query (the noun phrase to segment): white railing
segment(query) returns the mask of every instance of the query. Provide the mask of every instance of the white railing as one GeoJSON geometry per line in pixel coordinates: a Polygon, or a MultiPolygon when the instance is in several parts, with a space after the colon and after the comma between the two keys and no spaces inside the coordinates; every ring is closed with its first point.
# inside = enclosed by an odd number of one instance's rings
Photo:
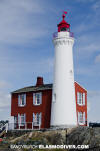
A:
{"type": "MultiPolygon", "coordinates": [[[[53,33],[53,38],[57,38],[58,36],[58,32],[54,32],[56,33],[53,33]]],[[[70,32],[67,33],[69,33],[69,37],[73,37],[72,38],[74,37],[74,33],[70,32]]],[[[63,31],[62,30],[62,32],[63,32],[63,31]]],[[[67,31],[66,30],[66,32],[67,32],[67,31]]]]}
{"type": "Polygon", "coordinates": [[[8,123],[8,130],[28,130],[39,129],[40,131],[41,127],[41,123],[38,124],[37,122],[27,122],[23,123],[8,123]]]}
{"type": "Polygon", "coordinates": [[[3,125],[4,124],[0,125],[0,133],[3,133],[1,132],[6,131],[7,134],[8,128],[8,123],[5,124],[3,125]]]}

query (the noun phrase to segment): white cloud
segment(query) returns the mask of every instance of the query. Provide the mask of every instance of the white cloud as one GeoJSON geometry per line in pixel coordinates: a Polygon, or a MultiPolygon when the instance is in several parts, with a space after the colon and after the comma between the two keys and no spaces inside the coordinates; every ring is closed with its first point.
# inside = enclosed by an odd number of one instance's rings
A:
{"type": "Polygon", "coordinates": [[[10,106],[10,94],[7,92],[5,91],[8,90],[11,86],[11,84],[5,81],[0,81],[0,109],[1,111],[3,107],[3,109],[6,107],[10,106]]]}
{"type": "Polygon", "coordinates": [[[4,81],[0,81],[0,90],[5,89],[11,87],[11,84],[3,80],[4,81]]]}
{"type": "Polygon", "coordinates": [[[8,120],[8,117],[10,117],[11,103],[11,97],[9,93],[5,91],[0,91],[0,120],[8,120]]]}
{"type": "Polygon", "coordinates": [[[98,55],[97,55],[95,59],[95,63],[100,63],[100,54],[98,55]]]}
{"type": "Polygon", "coordinates": [[[12,85],[5,81],[0,81],[0,120],[2,120],[6,119],[4,120],[8,119],[8,115],[7,110],[9,112],[11,104],[11,98],[9,97],[11,97],[9,93],[7,92],[8,90],[11,86],[12,85]]]}
{"type": "Polygon", "coordinates": [[[0,120],[7,120],[12,119],[9,117],[11,117],[10,113],[11,115],[10,111],[10,107],[8,106],[6,107],[2,108],[4,107],[0,108],[0,120]]]}
{"type": "Polygon", "coordinates": [[[94,122],[100,122],[100,115],[99,117],[100,113],[100,91],[88,91],[88,101],[90,105],[90,108],[88,114],[88,120],[94,122]]]}
{"type": "Polygon", "coordinates": [[[93,53],[100,52],[100,42],[99,41],[100,37],[98,33],[93,33],[89,34],[85,33],[86,34],[83,33],[82,35],[78,36],[78,38],[76,40],[75,45],[75,49],[77,52],[78,53],[74,55],[81,56],[81,59],[87,59],[85,60],[89,59],[91,59],[89,58],[95,54],[93,53]]]}
{"type": "Polygon", "coordinates": [[[75,0],[78,2],[86,3],[90,2],[94,2],[96,0],[75,0]]]}
{"type": "MultiPolygon", "coordinates": [[[[53,68],[53,58],[51,58],[47,57],[47,58],[43,56],[44,57],[42,57],[36,60],[35,56],[34,58],[33,56],[33,60],[27,61],[28,60],[22,61],[23,60],[15,61],[13,63],[13,60],[8,62],[8,61],[3,64],[4,65],[0,64],[1,73],[2,72],[4,74],[10,74],[11,76],[14,75],[12,76],[16,75],[17,74],[16,73],[20,73],[21,76],[22,72],[24,75],[27,71],[30,72],[32,71],[37,72],[41,74],[52,72],[53,68]]],[[[4,85],[2,86],[6,85],[8,87],[7,85],[9,84],[4,81],[1,81],[1,86],[4,85]]],[[[36,57],[38,58],[38,56],[36,57]]],[[[20,74],[17,75],[18,76],[20,74]]],[[[9,85],[10,87],[10,84],[9,85]]]]}
{"type": "MultiPolygon", "coordinates": [[[[75,70],[76,74],[81,76],[82,74],[82,76],[93,77],[97,75],[97,72],[94,71],[96,70],[94,66],[85,66],[83,67],[77,67],[75,70]]],[[[98,72],[98,75],[100,75],[100,72],[98,72]]]]}
{"type": "Polygon", "coordinates": [[[10,106],[11,102],[10,101],[10,94],[8,94],[5,92],[0,92],[0,106],[1,110],[2,108],[10,106]]]}
{"type": "Polygon", "coordinates": [[[88,26],[85,25],[85,23],[82,23],[77,26],[75,27],[74,28],[75,33],[79,33],[82,32],[82,33],[88,29],[88,26]]]}
{"type": "Polygon", "coordinates": [[[1,93],[0,91],[0,120],[7,120],[8,118],[9,116],[10,118],[10,112],[11,108],[10,110],[11,103],[10,94],[8,94],[3,92],[1,93]]]}
{"type": "Polygon", "coordinates": [[[41,37],[47,34],[47,32],[44,26],[45,25],[41,25],[41,29],[40,27],[39,29],[40,25],[39,19],[37,19],[36,15],[39,16],[41,22],[41,17],[44,12],[43,6],[40,0],[34,1],[36,0],[28,0],[30,1],[24,0],[19,0],[15,1],[11,0],[7,1],[8,0],[3,0],[5,1],[0,2],[0,20],[1,18],[0,27],[0,43],[3,44],[23,44],[31,42],[31,40],[41,37]],[[30,17],[31,15],[32,19],[30,21],[30,17]]]}
{"type": "Polygon", "coordinates": [[[92,9],[96,11],[97,11],[98,8],[99,10],[100,6],[100,1],[96,1],[92,6],[92,9]]]}
{"type": "Polygon", "coordinates": [[[91,107],[90,101],[89,103],[87,100],[87,113],[90,111],[91,107]]]}
{"type": "Polygon", "coordinates": [[[94,52],[96,51],[100,51],[100,44],[98,43],[97,45],[95,41],[93,44],[91,40],[91,43],[87,44],[83,46],[82,47],[80,50],[81,51],[85,52],[84,53],[88,52],[90,55],[94,52]]]}
{"type": "Polygon", "coordinates": [[[100,98],[100,91],[95,91],[91,90],[93,91],[88,91],[89,98],[92,99],[97,98],[98,100],[98,95],[100,98]]]}

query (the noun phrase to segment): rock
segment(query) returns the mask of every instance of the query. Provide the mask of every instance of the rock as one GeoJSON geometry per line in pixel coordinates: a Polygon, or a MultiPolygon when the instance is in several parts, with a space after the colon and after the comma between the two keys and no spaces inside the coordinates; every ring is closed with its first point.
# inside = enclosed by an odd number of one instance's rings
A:
{"type": "MultiPolygon", "coordinates": [[[[76,145],[89,145],[91,149],[90,151],[93,149],[93,151],[95,151],[94,148],[94,147],[99,151],[98,149],[100,145],[100,128],[92,128],[79,126],[81,127],[79,127],[67,129],[60,130],[62,129],[57,130],[53,130],[37,131],[9,131],[6,136],[5,141],[7,141],[9,147],[9,144],[24,144],[29,145],[27,144],[36,145],[40,145],[38,144],[47,145],[61,145],[66,144],[71,145],[69,144],[76,145]]],[[[58,149],[57,151],[59,151],[58,149]]]]}

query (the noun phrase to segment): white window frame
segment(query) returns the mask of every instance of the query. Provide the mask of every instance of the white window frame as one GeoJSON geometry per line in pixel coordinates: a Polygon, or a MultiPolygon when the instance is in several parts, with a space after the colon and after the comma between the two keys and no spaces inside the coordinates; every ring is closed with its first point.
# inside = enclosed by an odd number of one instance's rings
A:
{"type": "Polygon", "coordinates": [[[26,94],[19,94],[18,97],[18,106],[21,107],[25,106],[26,104],[26,94]],[[24,98],[24,104],[23,102],[22,98],[23,100],[24,98]]]}
{"type": "Polygon", "coordinates": [[[25,113],[23,114],[18,114],[18,124],[21,126],[25,126],[26,118],[26,114],[25,113]]]}
{"type": "Polygon", "coordinates": [[[41,112],[39,113],[33,113],[33,126],[40,126],[41,124],[42,117],[42,113],[41,112]]]}
{"type": "Polygon", "coordinates": [[[86,99],[86,94],[84,92],[83,95],[83,105],[85,105],[85,99],[86,101],[85,97],[86,99]]]}
{"type": "Polygon", "coordinates": [[[86,94],[81,92],[77,92],[77,104],[81,106],[85,105],[85,96],[86,94]]]}
{"type": "Polygon", "coordinates": [[[37,92],[39,93],[33,93],[33,105],[38,105],[42,104],[42,92],[37,92]]]}

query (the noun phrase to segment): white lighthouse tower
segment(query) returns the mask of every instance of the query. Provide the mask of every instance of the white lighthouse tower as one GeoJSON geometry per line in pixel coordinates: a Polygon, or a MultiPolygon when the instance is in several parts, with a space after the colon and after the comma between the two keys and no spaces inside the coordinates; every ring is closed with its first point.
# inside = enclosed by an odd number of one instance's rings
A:
{"type": "Polygon", "coordinates": [[[70,32],[70,24],[69,24],[64,20],[66,12],[64,12],[62,16],[63,18],[63,19],[58,25],[58,31],[57,33],[53,35],[53,41],[55,50],[54,69],[54,73],[53,92],[52,100],[51,117],[51,126],[58,127],[68,127],[72,126],[72,127],[77,125],[76,110],[75,96],[74,79],[73,60],[73,48],[74,40],[73,33],[70,32]]]}

